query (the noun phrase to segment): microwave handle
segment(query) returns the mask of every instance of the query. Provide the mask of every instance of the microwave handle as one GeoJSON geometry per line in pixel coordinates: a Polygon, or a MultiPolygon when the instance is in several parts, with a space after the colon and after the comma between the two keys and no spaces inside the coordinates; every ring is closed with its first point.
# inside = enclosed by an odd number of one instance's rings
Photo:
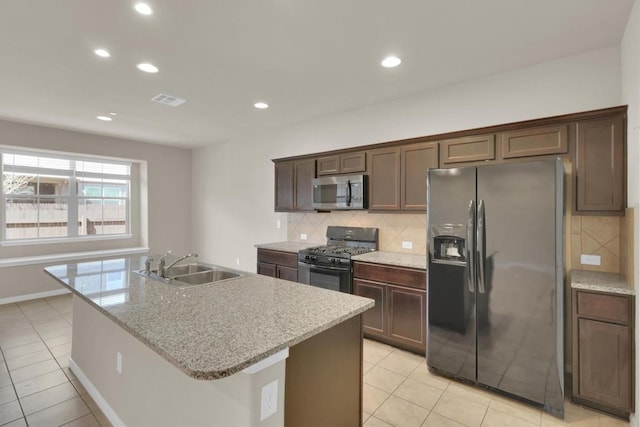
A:
{"type": "Polygon", "coordinates": [[[347,180],[347,197],[346,204],[348,207],[351,206],[352,191],[351,190],[351,181],[349,180],[347,180]]]}

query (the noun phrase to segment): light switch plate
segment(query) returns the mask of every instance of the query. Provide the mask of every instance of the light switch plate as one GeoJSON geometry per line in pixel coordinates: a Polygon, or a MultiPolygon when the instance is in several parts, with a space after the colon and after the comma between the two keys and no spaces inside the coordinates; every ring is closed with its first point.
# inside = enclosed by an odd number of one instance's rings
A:
{"type": "Polygon", "coordinates": [[[591,255],[581,254],[581,264],[586,265],[601,265],[601,257],[598,255],[591,255]]]}
{"type": "Polygon", "coordinates": [[[300,239],[303,240],[307,240],[307,234],[303,233],[300,234],[300,239]]]}
{"type": "Polygon", "coordinates": [[[414,244],[410,241],[402,241],[402,248],[405,249],[412,249],[413,245],[414,244]]]}

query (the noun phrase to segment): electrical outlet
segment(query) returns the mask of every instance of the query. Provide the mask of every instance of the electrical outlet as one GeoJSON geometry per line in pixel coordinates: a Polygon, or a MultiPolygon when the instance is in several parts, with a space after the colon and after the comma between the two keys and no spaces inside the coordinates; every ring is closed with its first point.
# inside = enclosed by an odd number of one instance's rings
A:
{"type": "Polygon", "coordinates": [[[281,228],[281,220],[277,220],[276,223],[276,228],[279,229],[281,228]]]}
{"type": "Polygon", "coordinates": [[[307,240],[307,234],[305,233],[301,233],[300,235],[300,239],[303,240],[307,240]]]}
{"type": "Polygon", "coordinates": [[[277,409],[278,389],[278,380],[275,380],[270,383],[264,386],[263,386],[261,394],[261,414],[260,421],[264,420],[275,413],[276,413],[277,409]]]}
{"type": "Polygon", "coordinates": [[[405,249],[412,249],[413,245],[414,244],[410,241],[402,241],[402,248],[405,249]]]}
{"type": "Polygon", "coordinates": [[[239,266],[240,264],[240,258],[236,258],[236,265],[239,266]]]}
{"type": "Polygon", "coordinates": [[[123,361],[122,354],[119,352],[117,352],[116,355],[116,369],[118,374],[122,374],[122,365],[123,361]]]}
{"type": "Polygon", "coordinates": [[[597,255],[589,255],[581,254],[581,258],[580,260],[581,264],[586,265],[601,265],[601,256],[597,255]]]}

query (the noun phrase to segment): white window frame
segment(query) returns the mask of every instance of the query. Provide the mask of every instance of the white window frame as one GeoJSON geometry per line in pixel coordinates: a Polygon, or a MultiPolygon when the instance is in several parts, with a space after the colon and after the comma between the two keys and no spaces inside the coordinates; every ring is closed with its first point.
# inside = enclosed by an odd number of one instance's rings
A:
{"type": "MultiPolygon", "coordinates": [[[[7,228],[6,202],[7,196],[4,192],[4,185],[0,190],[0,246],[16,246],[37,245],[49,243],[55,243],[76,242],[94,240],[107,240],[132,238],[131,212],[134,201],[132,196],[133,172],[133,161],[96,156],[72,154],[43,150],[27,150],[4,146],[0,146],[0,175],[3,170],[3,154],[21,155],[62,159],[72,163],[72,167],[67,171],[55,169],[50,170],[52,174],[66,176],[69,180],[69,194],[62,197],[68,200],[67,216],[67,236],[43,237],[7,240],[6,235],[7,228]],[[126,198],[127,208],[125,213],[126,217],[126,229],[124,233],[91,235],[78,235],[78,200],[93,199],[109,200],[104,195],[97,197],[79,197],[77,193],[79,178],[92,177],[104,179],[114,179],[127,181],[128,188],[126,198]],[[83,162],[106,163],[117,165],[128,166],[129,175],[118,175],[85,171],[79,172],[75,169],[76,162],[83,162]]],[[[41,175],[47,170],[41,167],[21,166],[13,170],[41,175]]]]}

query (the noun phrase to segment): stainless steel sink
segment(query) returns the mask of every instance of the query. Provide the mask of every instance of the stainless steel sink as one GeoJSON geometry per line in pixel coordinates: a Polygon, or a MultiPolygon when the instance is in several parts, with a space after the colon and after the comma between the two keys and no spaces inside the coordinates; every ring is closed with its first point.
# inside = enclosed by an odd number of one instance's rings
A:
{"type": "Polygon", "coordinates": [[[228,270],[213,269],[215,270],[204,271],[185,275],[177,276],[173,278],[174,281],[190,285],[195,285],[216,282],[233,278],[240,277],[242,274],[238,272],[226,271],[228,270]]]}
{"type": "Polygon", "coordinates": [[[171,267],[165,271],[165,277],[159,276],[157,270],[153,269],[148,273],[144,270],[134,270],[134,273],[150,279],[182,287],[207,284],[240,277],[244,275],[242,272],[202,263],[191,263],[171,267]]]}
{"type": "Polygon", "coordinates": [[[170,278],[183,275],[213,270],[213,267],[199,263],[191,263],[189,264],[177,265],[170,268],[166,270],[165,275],[170,278]]]}

